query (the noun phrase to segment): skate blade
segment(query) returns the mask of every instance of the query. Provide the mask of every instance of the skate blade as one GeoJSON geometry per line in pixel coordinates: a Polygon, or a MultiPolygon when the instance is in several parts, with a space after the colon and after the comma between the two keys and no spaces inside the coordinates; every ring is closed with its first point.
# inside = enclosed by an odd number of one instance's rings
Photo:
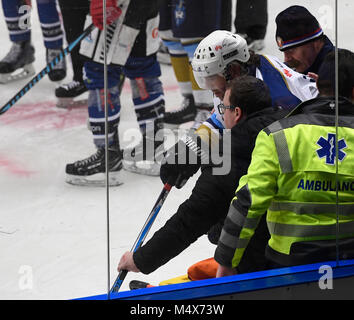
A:
{"type": "Polygon", "coordinates": [[[59,98],[56,104],[56,107],[61,108],[76,108],[86,106],[88,106],[88,99],[73,100],[75,99],[73,98],[59,98]]]}
{"type": "Polygon", "coordinates": [[[16,81],[24,79],[30,77],[35,74],[35,70],[32,64],[28,64],[22,68],[20,68],[11,73],[8,73],[0,74],[0,84],[5,84],[16,81]]]}
{"type": "MultiPolygon", "coordinates": [[[[69,184],[78,186],[97,187],[105,187],[106,185],[106,174],[104,173],[99,173],[89,176],[78,176],[67,174],[66,175],[66,179],[65,181],[69,184]]],[[[109,185],[110,187],[114,187],[119,186],[123,184],[120,173],[120,171],[116,172],[110,172],[109,177],[109,185]]]]}
{"type": "Polygon", "coordinates": [[[159,176],[160,174],[160,164],[156,163],[157,162],[145,161],[140,161],[136,162],[128,161],[123,160],[123,168],[127,171],[144,175],[153,176],[159,176]]]}

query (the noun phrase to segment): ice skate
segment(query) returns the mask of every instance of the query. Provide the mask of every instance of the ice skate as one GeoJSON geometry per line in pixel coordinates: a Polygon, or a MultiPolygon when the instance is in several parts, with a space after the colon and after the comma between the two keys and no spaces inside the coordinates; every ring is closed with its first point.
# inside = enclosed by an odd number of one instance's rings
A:
{"type": "Polygon", "coordinates": [[[160,172],[161,162],[165,149],[164,151],[163,141],[157,141],[145,136],[140,143],[136,147],[127,149],[124,150],[123,168],[128,171],[140,174],[152,176],[159,176],[160,172]]]}
{"type": "MultiPolygon", "coordinates": [[[[70,184],[82,186],[98,186],[100,187],[105,186],[106,177],[105,166],[105,148],[98,148],[96,153],[85,159],[66,165],[66,182],[70,184]]],[[[120,175],[122,167],[122,151],[118,148],[112,148],[108,148],[109,164],[109,186],[118,186],[122,184],[120,175]]]]}
{"type": "MultiPolygon", "coordinates": [[[[61,59],[52,69],[48,74],[50,80],[54,82],[63,80],[66,76],[66,64],[65,57],[62,57],[62,61],[61,59]]],[[[47,63],[49,63],[59,56],[61,53],[61,49],[48,49],[47,47],[46,52],[46,59],[47,63]]]]}
{"type": "Polygon", "coordinates": [[[196,108],[194,103],[194,99],[192,95],[186,95],[188,96],[184,96],[184,98],[182,102],[182,107],[179,109],[174,111],[168,112],[166,112],[164,116],[164,120],[165,128],[173,129],[177,129],[181,124],[191,121],[194,121],[196,114],[196,108]]]}
{"type": "Polygon", "coordinates": [[[21,42],[13,42],[9,52],[0,62],[0,83],[4,84],[23,79],[31,76],[35,74],[34,68],[32,64],[35,60],[34,53],[34,48],[29,41],[23,41],[21,42]]]}
{"type": "Polygon", "coordinates": [[[83,106],[87,106],[88,99],[82,94],[88,91],[88,90],[83,82],[75,81],[71,82],[66,84],[61,85],[55,90],[55,94],[58,99],[56,105],[57,107],[62,108],[66,108],[83,106]]]}

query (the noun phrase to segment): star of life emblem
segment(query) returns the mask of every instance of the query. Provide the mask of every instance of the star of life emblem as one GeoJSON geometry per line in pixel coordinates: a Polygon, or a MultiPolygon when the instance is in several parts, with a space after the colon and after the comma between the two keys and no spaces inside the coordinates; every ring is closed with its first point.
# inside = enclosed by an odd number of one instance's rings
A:
{"type": "MultiPolygon", "coordinates": [[[[326,164],[333,165],[335,164],[336,154],[336,134],[330,133],[329,132],[326,139],[322,136],[318,139],[317,143],[321,148],[317,149],[316,151],[319,158],[325,158],[325,160],[326,164]]],[[[346,153],[342,150],[348,147],[347,146],[347,145],[344,138],[343,138],[338,141],[338,160],[341,161],[346,157],[346,153]]]]}

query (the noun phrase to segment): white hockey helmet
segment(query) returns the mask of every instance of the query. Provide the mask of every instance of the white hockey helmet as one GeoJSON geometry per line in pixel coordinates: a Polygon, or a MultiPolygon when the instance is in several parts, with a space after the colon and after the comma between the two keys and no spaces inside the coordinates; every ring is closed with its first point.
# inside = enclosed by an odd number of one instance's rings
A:
{"type": "Polygon", "coordinates": [[[218,30],[211,33],[200,42],[194,53],[194,56],[191,63],[195,79],[200,88],[205,89],[209,89],[209,87],[206,83],[206,78],[215,75],[219,74],[223,75],[226,70],[227,65],[233,61],[246,62],[248,61],[250,56],[246,40],[239,35],[228,31],[218,30]]]}

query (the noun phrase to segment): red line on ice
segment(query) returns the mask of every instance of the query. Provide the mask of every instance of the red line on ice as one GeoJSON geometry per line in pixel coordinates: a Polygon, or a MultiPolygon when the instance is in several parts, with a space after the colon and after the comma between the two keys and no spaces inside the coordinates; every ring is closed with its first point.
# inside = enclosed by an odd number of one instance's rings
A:
{"type": "Polygon", "coordinates": [[[8,172],[14,175],[24,177],[28,177],[36,173],[35,171],[32,171],[25,168],[24,167],[22,164],[17,163],[13,160],[8,159],[5,157],[1,155],[0,156],[0,168],[3,168],[8,172]]]}
{"type": "MultiPolygon", "coordinates": [[[[66,109],[57,108],[55,105],[55,101],[38,101],[40,102],[28,103],[20,103],[12,107],[7,113],[0,117],[0,123],[16,127],[27,128],[32,128],[36,130],[52,130],[68,128],[85,125],[88,115],[86,106],[68,108],[66,109]]],[[[179,90],[178,85],[170,85],[163,88],[165,93],[179,90]]],[[[123,91],[127,92],[131,92],[130,84],[128,82],[124,87],[123,91]]]]}

